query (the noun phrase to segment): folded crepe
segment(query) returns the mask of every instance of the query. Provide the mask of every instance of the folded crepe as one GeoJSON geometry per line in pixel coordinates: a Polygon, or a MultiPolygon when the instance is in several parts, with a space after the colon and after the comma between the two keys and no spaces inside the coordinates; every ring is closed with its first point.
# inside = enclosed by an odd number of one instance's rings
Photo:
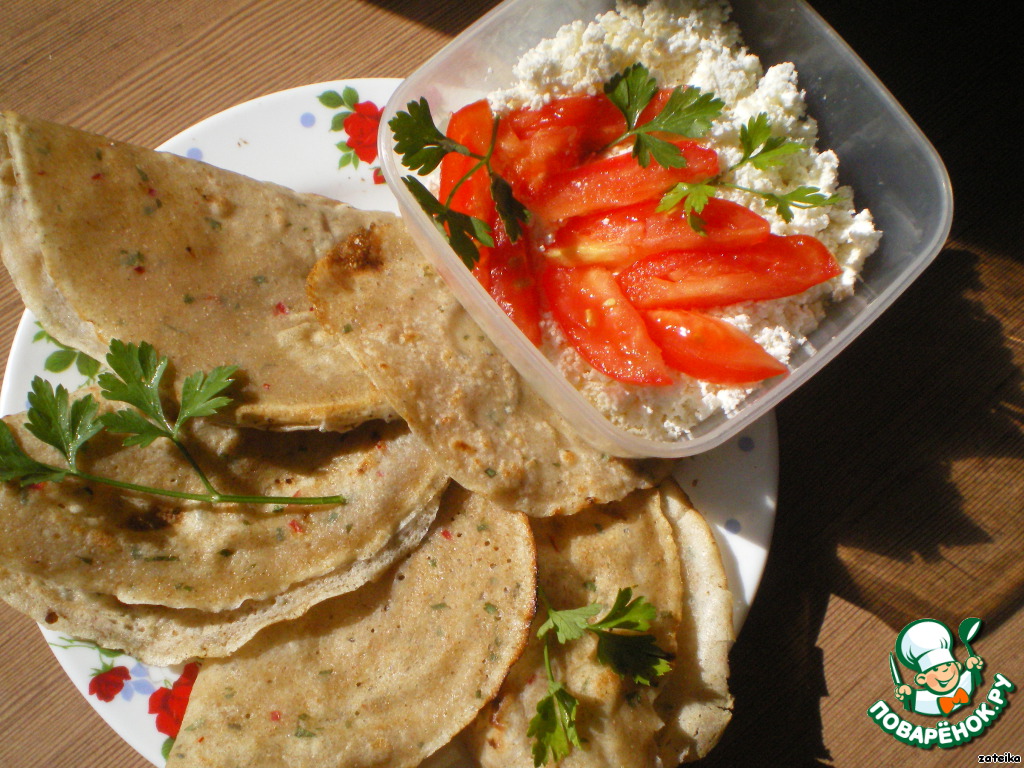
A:
{"type": "Polygon", "coordinates": [[[672,670],[659,687],[655,708],[666,724],[657,735],[659,767],[668,768],[704,757],[718,742],[731,718],[733,699],[728,688],[729,652],[734,641],[733,598],[728,586],[719,548],[705,519],[693,506],[683,490],[673,481],[667,481],[660,486],[664,514],[673,526],[680,553],[684,594],[684,608],[677,638],[676,658],[672,670]]]}
{"type": "Polygon", "coordinates": [[[0,255],[26,305],[56,340],[102,359],[112,338],[135,342],[148,341],[172,360],[178,383],[189,373],[228,364],[238,365],[245,375],[234,407],[225,412],[243,425],[278,428],[322,427],[341,429],[375,418],[392,418],[393,411],[348,356],[323,331],[311,313],[303,286],[309,268],[350,234],[378,217],[317,195],[303,194],[167,153],[137,147],[70,128],[10,113],[0,113],[0,255]]]}
{"type": "Polygon", "coordinates": [[[535,604],[535,566],[533,544],[525,517],[499,509],[453,485],[445,497],[437,521],[419,549],[382,578],[354,592],[322,603],[298,620],[268,627],[229,659],[204,662],[194,686],[180,732],[167,758],[167,768],[252,768],[266,766],[331,768],[414,767],[463,728],[495,693],[525,643],[535,604]]]}
{"type": "Polygon", "coordinates": [[[478,327],[418,249],[399,220],[381,219],[340,244],[313,268],[307,285],[318,318],[343,342],[390,404],[434,452],[437,462],[455,481],[502,506],[536,516],[572,513],[593,502],[601,503],[620,499],[636,488],[649,487],[666,474],[671,464],[663,461],[631,461],[611,457],[585,443],[521,377],[478,327]]]}
{"type": "MultiPolygon", "coordinates": [[[[41,577],[54,585],[108,595],[121,602],[215,611],[233,610],[248,600],[267,600],[296,584],[323,576],[348,574],[334,588],[354,589],[386,568],[392,560],[379,555],[387,549],[403,552],[415,544],[433,517],[447,478],[437,470],[428,450],[401,422],[368,424],[347,433],[268,432],[195,421],[185,440],[215,487],[222,493],[284,496],[342,496],[345,503],[328,505],[216,504],[145,495],[71,477],[22,489],[14,483],[0,483],[0,564],[8,570],[41,577]]],[[[120,436],[101,431],[77,456],[81,471],[150,486],[199,493],[205,490],[189,463],[169,440],[158,440],[147,446],[122,447],[120,436]]],[[[63,464],[58,453],[29,433],[22,414],[3,419],[27,455],[55,466],[63,464]]]]}
{"type": "Polygon", "coordinates": [[[163,666],[180,663],[190,659],[228,656],[242,646],[264,627],[301,616],[312,607],[330,598],[350,592],[358,585],[386,571],[387,567],[414,549],[426,534],[433,517],[422,515],[372,557],[360,563],[361,580],[353,580],[353,569],[345,568],[293,585],[275,596],[261,600],[248,600],[236,609],[215,611],[144,604],[125,604],[109,595],[56,584],[41,576],[6,569],[0,564],[0,599],[50,629],[95,643],[103,648],[118,649],[144,663],[163,666]]]}
{"type": "MultiPolygon", "coordinates": [[[[659,688],[639,685],[622,677],[597,661],[596,638],[589,633],[564,645],[537,636],[536,630],[548,617],[539,609],[527,649],[512,669],[496,700],[482,710],[463,738],[482,768],[534,768],[533,738],[527,734],[539,700],[549,692],[543,652],[547,642],[553,674],[579,702],[576,712],[577,729],[583,745],[558,762],[562,767],[613,766],[617,768],[651,768],[657,756],[656,735],[664,723],[653,705],[659,688]]],[[[579,608],[595,602],[610,609],[620,588],[632,587],[634,596],[643,596],[658,610],[651,631],[660,647],[672,654],[676,649],[676,635],[683,609],[683,588],[678,551],[672,528],[663,513],[658,489],[639,490],[619,502],[589,508],[576,514],[530,521],[537,547],[538,583],[551,607],[561,610],[579,608]]]]}
{"type": "MultiPolygon", "coordinates": [[[[658,619],[651,629],[660,647],[673,652],[672,670],[649,687],[628,684],[597,661],[594,640],[589,634],[565,646],[550,645],[553,673],[579,701],[576,724],[583,744],[558,763],[563,768],[598,766],[669,768],[704,757],[719,740],[731,716],[732,699],[727,688],[728,655],[733,639],[732,602],[717,544],[704,518],[692,506],[685,494],[671,478],[654,491],[639,491],[616,504],[592,508],[570,517],[531,521],[537,547],[538,582],[552,606],[561,610],[597,602],[610,607],[618,589],[628,585],[658,608],[658,619]]],[[[546,617],[539,611],[528,648],[513,667],[497,698],[483,710],[446,753],[458,766],[470,758],[485,768],[533,768],[532,739],[526,735],[538,701],[547,691],[542,642],[534,630],[546,617]]]]}

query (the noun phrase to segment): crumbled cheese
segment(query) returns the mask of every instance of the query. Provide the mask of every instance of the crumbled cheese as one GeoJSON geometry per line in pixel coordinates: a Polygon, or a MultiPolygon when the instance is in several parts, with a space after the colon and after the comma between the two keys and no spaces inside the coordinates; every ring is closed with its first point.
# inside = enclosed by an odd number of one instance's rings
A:
{"type": "MultiPolygon", "coordinates": [[[[537,107],[559,95],[598,91],[607,80],[635,62],[642,62],[661,85],[687,84],[715,93],[726,105],[710,136],[725,168],[741,158],[740,127],[758,113],[766,112],[774,129],[813,149],[791,156],[784,165],[764,171],[747,164],[733,172],[729,182],[753,188],[787,190],[803,184],[818,187],[825,194],[841,193],[848,203],[825,208],[795,209],[792,221],[787,223],[758,197],[734,189],[721,195],[747,206],[770,221],[773,233],[781,235],[804,234],[816,236],[834,254],[844,271],[838,276],[795,297],[726,307],[711,312],[751,334],[768,352],[785,364],[822,319],[826,303],[850,296],[866,257],[876,248],[879,238],[869,212],[852,208],[852,190],[838,187],[838,160],[833,152],[816,150],[817,124],[808,115],[793,64],[777,64],[764,72],[758,58],[743,47],[727,3],[719,0],[654,0],[642,7],[623,2],[587,25],[580,20],[568,25],[524,55],[514,70],[517,81],[511,88],[492,94],[489,100],[497,113],[523,105],[537,107]]],[[[725,387],[684,378],[670,387],[634,387],[618,383],[593,370],[567,343],[556,323],[548,317],[542,324],[544,335],[543,351],[582,393],[615,423],[632,432],[656,439],[677,440],[695,425],[718,411],[732,414],[756,387],[725,387]]]]}

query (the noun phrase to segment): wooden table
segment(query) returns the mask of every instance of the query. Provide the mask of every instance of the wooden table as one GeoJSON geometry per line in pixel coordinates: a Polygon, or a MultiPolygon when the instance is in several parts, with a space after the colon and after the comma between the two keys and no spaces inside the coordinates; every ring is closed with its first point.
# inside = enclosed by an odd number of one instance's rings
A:
{"type": "MultiPolygon", "coordinates": [[[[929,615],[953,625],[967,615],[986,619],[975,649],[994,671],[1024,684],[1024,609],[1024,391],[1024,264],[1022,260],[1018,148],[1000,94],[1016,89],[1003,73],[1020,71],[1009,59],[1010,17],[1000,4],[984,0],[967,8],[897,3],[883,14],[836,0],[812,3],[880,76],[935,144],[953,177],[957,208],[950,239],[933,264],[884,316],[823,372],[778,408],[781,472],[776,533],[760,592],[731,657],[735,718],[708,765],[967,765],[981,753],[1024,752],[1024,704],[1012,705],[981,739],[952,750],[912,748],[884,733],[865,713],[878,698],[893,702],[887,659],[899,628],[929,615]]],[[[220,2],[137,0],[6,0],[0,13],[0,106],[151,146],[232,104],[292,86],[337,78],[406,75],[489,7],[495,0],[419,4],[400,0],[224,0],[220,2]]],[[[6,768],[141,768],[146,765],[75,693],[31,622],[0,605],[0,764],[6,768]]],[[[5,359],[22,306],[5,272],[0,278],[0,364],[5,359]]]]}

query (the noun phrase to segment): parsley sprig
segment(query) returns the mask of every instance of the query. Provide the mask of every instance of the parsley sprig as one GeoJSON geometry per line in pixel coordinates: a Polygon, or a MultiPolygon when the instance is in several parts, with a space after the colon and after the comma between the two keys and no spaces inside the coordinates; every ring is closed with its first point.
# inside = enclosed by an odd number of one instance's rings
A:
{"type": "Polygon", "coordinates": [[[694,183],[680,182],[673,186],[662,198],[658,207],[659,212],[671,210],[682,204],[683,211],[694,230],[703,233],[704,225],[700,215],[709,200],[722,188],[736,189],[761,197],[768,207],[776,210],[785,222],[793,221],[795,207],[801,209],[833,205],[842,201],[842,196],[837,194],[827,195],[815,186],[802,185],[784,193],[751,188],[724,181],[726,175],[747,164],[764,171],[782,165],[788,157],[806,149],[802,143],[772,134],[772,129],[767,113],[760,113],[750,118],[740,129],[740,143],[743,152],[739,160],[713,179],[694,183]]]}
{"type": "Polygon", "coordinates": [[[61,482],[68,476],[146,494],[212,503],[270,504],[345,504],[344,496],[304,497],[225,494],[217,490],[190,452],[185,440],[184,427],[194,418],[213,415],[232,401],[222,393],[230,387],[237,367],[221,365],[208,373],[196,372],[185,378],[176,416],[169,415],[162,394],[162,381],[169,364],[168,357],[159,356],[153,346],[145,342],[138,345],[111,340],[106,360],[110,370],[99,375],[98,381],[104,400],[127,403],[131,408],[99,413],[99,404],[91,393],[73,399],[64,385],[54,386],[37,375],[31,383],[25,427],[34,436],[60,453],[67,466],[56,466],[37,461],[24,452],[5,423],[0,420],[0,482],[17,482],[23,487],[43,482],[61,482]],[[92,474],[78,468],[78,455],[91,439],[103,431],[124,436],[122,445],[144,447],[161,438],[171,441],[196,473],[206,492],[196,493],[157,488],[92,474]]]}
{"type": "MultiPolygon", "coordinates": [[[[634,598],[630,587],[619,590],[612,606],[602,618],[590,621],[604,609],[602,605],[595,603],[576,608],[557,610],[552,607],[542,590],[537,590],[548,616],[537,632],[539,638],[554,636],[558,644],[565,644],[591,633],[597,637],[597,660],[621,676],[638,684],[650,686],[654,679],[670,671],[672,655],[658,646],[654,637],[649,631],[657,615],[656,608],[643,597],[634,598]]],[[[575,718],[579,702],[554,675],[549,656],[549,644],[546,640],[543,651],[549,692],[537,703],[536,713],[530,722],[527,735],[535,739],[533,749],[534,764],[539,767],[549,760],[560,760],[570,753],[573,746],[581,747],[575,718]]]]}
{"type": "Polygon", "coordinates": [[[427,100],[422,97],[417,101],[408,102],[406,111],[398,111],[389,123],[395,137],[395,149],[402,157],[402,164],[422,177],[434,171],[447,154],[457,153],[477,160],[454,184],[446,200],[440,201],[413,175],[403,177],[404,184],[469,269],[480,259],[479,246],[494,247],[493,233],[489,224],[483,220],[451,209],[451,202],[458,189],[474,174],[483,167],[488,174],[491,194],[499,217],[510,240],[515,243],[522,234],[522,225],[528,222],[529,215],[525,206],[516,199],[508,182],[493,170],[491,160],[496,143],[498,122],[495,118],[487,151],[482,155],[474,152],[464,145],[445,136],[435,125],[427,100]]]}
{"type": "Polygon", "coordinates": [[[627,130],[609,146],[613,146],[634,137],[632,153],[642,167],[647,167],[652,159],[665,168],[686,167],[686,159],[679,147],[653,134],[657,132],[688,138],[701,138],[709,131],[712,123],[720,114],[725,104],[720,99],[695,87],[676,87],[659,113],[647,122],[639,124],[640,117],[659,91],[659,85],[644,65],[639,62],[612,77],[604,87],[605,93],[626,119],[627,130]]]}
{"type": "Polygon", "coordinates": [[[536,713],[529,723],[526,737],[535,739],[532,749],[534,765],[538,767],[544,765],[549,759],[557,761],[565,757],[571,752],[573,747],[582,747],[576,724],[576,711],[580,702],[554,676],[551,665],[548,645],[544,644],[543,653],[548,688],[548,692],[537,704],[536,713]]]}

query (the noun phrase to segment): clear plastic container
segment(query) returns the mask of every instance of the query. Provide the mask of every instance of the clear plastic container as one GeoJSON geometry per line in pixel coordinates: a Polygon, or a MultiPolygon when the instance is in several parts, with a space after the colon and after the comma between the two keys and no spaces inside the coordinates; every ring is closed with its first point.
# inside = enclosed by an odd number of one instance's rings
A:
{"type": "MultiPolygon", "coordinates": [[[[766,67],[790,60],[796,65],[810,114],[819,122],[819,148],[832,148],[840,159],[840,181],[853,187],[857,208],[869,207],[883,236],[880,247],[868,260],[852,298],[831,306],[823,322],[793,354],[790,374],[762,384],[732,415],[717,414],[694,427],[686,438],[669,442],[643,438],[613,425],[577,391],[520,332],[460,261],[402,183],[401,177],[409,174],[394,151],[390,129],[380,131],[381,168],[413,237],[469,312],[527,381],[594,445],[616,456],[680,457],[702,452],[718,445],[764,414],[810,378],[881,314],[936,256],[946,240],[952,217],[952,194],[948,175],[936,151],[895,99],[829,25],[802,0],[735,0],[733,18],[738,23],[744,42],[766,67]]],[[[512,67],[524,53],[574,19],[590,20],[615,6],[614,0],[507,0],[472,25],[401,84],[384,110],[383,126],[411,101],[425,97],[439,126],[455,110],[513,82],[512,67]]]]}

